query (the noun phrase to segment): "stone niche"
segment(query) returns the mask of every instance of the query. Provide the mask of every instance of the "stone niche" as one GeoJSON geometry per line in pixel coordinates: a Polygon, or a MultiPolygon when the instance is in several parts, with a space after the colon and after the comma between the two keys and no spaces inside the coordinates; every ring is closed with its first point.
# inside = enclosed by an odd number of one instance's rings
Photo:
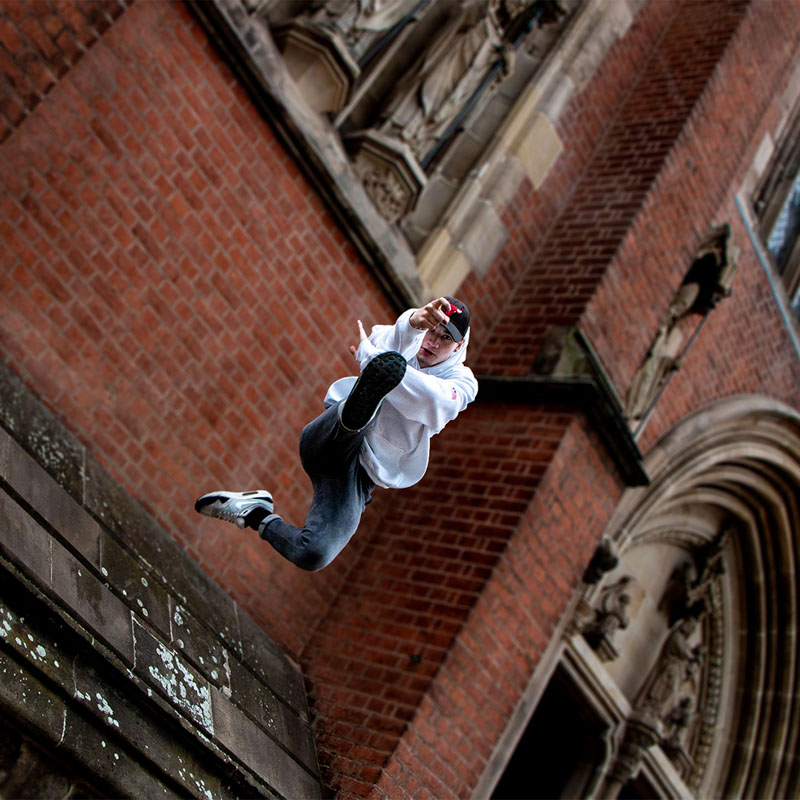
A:
{"type": "Polygon", "coordinates": [[[234,797],[321,797],[319,770],[301,671],[109,475],[5,367],[0,373],[0,784],[0,796],[18,796],[22,786],[29,796],[104,796],[229,798],[234,797]]]}

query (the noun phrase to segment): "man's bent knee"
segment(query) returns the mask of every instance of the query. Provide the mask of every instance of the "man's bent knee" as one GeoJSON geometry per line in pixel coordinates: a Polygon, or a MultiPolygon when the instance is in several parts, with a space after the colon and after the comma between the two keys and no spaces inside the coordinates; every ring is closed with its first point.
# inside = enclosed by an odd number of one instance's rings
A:
{"type": "Polygon", "coordinates": [[[294,559],[294,563],[303,570],[311,572],[320,571],[331,563],[337,554],[310,547],[302,552],[294,559]]]}
{"type": "Polygon", "coordinates": [[[297,566],[306,571],[313,572],[319,571],[330,564],[339,552],[330,548],[321,547],[318,543],[306,540],[306,536],[302,536],[300,546],[298,552],[292,560],[297,566]]]}

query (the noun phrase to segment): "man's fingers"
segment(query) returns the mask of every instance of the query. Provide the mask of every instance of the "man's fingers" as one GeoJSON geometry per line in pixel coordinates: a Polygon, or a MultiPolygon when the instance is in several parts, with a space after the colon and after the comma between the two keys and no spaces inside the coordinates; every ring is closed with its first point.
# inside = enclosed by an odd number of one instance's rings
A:
{"type": "Polygon", "coordinates": [[[435,312],[440,313],[444,313],[445,311],[449,311],[450,307],[449,301],[445,297],[441,297],[432,301],[429,305],[435,312]]]}
{"type": "MultiPolygon", "coordinates": [[[[359,333],[359,337],[360,343],[364,341],[368,338],[362,323],[361,320],[357,320],[357,325],[359,333]]],[[[360,346],[350,345],[349,350],[352,355],[357,358],[357,354],[360,346]]]]}
{"type": "Polygon", "coordinates": [[[448,318],[446,314],[442,309],[446,308],[449,312],[450,305],[446,298],[440,297],[430,302],[426,308],[430,310],[430,318],[432,329],[442,322],[446,322],[448,318]]]}
{"type": "Polygon", "coordinates": [[[416,310],[411,319],[412,326],[422,330],[434,330],[440,323],[449,321],[449,314],[459,311],[444,297],[439,297],[429,302],[421,308],[416,310]]]}

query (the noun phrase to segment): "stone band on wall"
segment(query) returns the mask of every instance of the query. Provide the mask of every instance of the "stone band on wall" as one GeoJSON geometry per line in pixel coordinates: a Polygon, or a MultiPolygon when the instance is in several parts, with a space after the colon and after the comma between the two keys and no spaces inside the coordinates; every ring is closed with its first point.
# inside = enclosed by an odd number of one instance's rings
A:
{"type": "Polygon", "coordinates": [[[113,796],[278,797],[319,797],[320,792],[315,744],[310,730],[302,673],[30,395],[5,368],[0,375],[0,622],[0,715],[93,789],[113,796]]]}

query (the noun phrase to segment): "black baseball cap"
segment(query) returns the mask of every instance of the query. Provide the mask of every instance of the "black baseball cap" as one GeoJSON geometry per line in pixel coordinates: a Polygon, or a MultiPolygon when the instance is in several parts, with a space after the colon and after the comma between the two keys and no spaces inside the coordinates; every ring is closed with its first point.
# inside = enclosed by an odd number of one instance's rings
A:
{"type": "Polygon", "coordinates": [[[449,321],[440,323],[448,332],[455,342],[460,342],[466,334],[469,327],[470,317],[470,313],[466,305],[458,299],[450,296],[444,296],[451,306],[451,312],[449,316],[449,321]]]}

